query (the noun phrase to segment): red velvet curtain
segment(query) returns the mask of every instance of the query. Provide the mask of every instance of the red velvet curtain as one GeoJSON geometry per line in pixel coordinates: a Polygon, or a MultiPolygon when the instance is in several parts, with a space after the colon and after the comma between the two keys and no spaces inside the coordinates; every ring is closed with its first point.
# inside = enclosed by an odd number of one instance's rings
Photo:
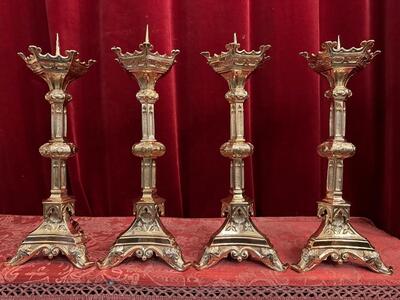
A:
{"type": "Polygon", "coordinates": [[[77,215],[131,215],[133,198],[140,194],[140,161],[130,153],[130,146],[141,139],[139,102],[134,97],[139,87],[114,60],[115,56],[109,49],[115,45],[132,52],[143,41],[145,25],[149,23],[151,43],[162,53],[180,48],[176,66],[156,85],[161,98],[156,105],[156,131],[158,139],[167,146],[167,154],[158,160],[158,193],[167,199],[167,215],[189,217],[218,216],[220,208],[219,200],[229,192],[229,161],[219,154],[218,147],[229,138],[229,109],[223,94],[227,91],[226,82],[211,69],[199,52],[206,50],[219,53],[236,32],[243,49],[257,49],[262,44],[271,44],[270,59],[255,73],[247,86],[251,97],[246,103],[246,136],[255,146],[254,156],[246,161],[246,188],[249,195],[255,198],[257,215],[315,215],[317,202],[324,195],[326,162],[318,157],[315,147],[328,136],[328,104],[322,93],[328,88],[327,82],[309,69],[304,59],[297,54],[301,51],[319,51],[321,42],[335,39],[339,33],[344,47],[357,46],[362,40],[373,38],[382,53],[364,70],[350,80],[349,87],[355,95],[348,100],[347,138],[357,146],[357,155],[345,161],[344,196],[352,205],[352,214],[371,218],[381,227],[399,236],[400,152],[399,134],[400,124],[396,117],[400,114],[397,84],[400,80],[396,55],[400,55],[400,0],[301,1],[279,0],[237,1],[190,0],[105,1],[73,0],[0,0],[0,7],[0,171],[2,175],[0,183],[0,213],[41,214],[41,198],[48,196],[50,175],[49,160],[39,156],[38,147],[49,139],[50,131],[49,105],[43,99],[48,87],[27,68],[15,52],[26,52],[29,44],[39,45],[46,51],[54,51],[55,32],[60,32],[62,49],[78,49],[83,60],[91,58],[98,60],[93,69],[70,86],[73,100],[69,106],[69,137],[79,148],[79,154],[68,161],[70,193],[76,195],[77,215]]]}

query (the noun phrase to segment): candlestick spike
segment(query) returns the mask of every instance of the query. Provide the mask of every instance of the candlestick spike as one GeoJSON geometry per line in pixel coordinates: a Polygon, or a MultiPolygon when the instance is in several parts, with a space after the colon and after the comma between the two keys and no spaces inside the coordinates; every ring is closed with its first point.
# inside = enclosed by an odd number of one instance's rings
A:
{"type": "Polygon", "coordinates": [[[271,46],[267,45],[261,46],[259,51],[250,51],[240,50],[234,33],[234,42],[226,45],[227,52],[211,56],[209,52],[200,53],[206,57],[209,65],[219,74],[227,80],[229,89],[225,96],[230,105],[230,116],[231,120],[230,139],[220,147],[220,154],[231,159],[230,172],[231,183],[230,188],[230,195],[222,200],[221,216],[226,216],[225,221],[218,231],[213,235],[205,249],[199,262],[194,265],[198,270],[210,267],[229,255],[240,262],[250,257],[277,271],[283,271],[287,268],[287,264],[282,264],[268,238],[257,229],[251,218],[254,212],[253,201],[244,194],[244,158],[249,157],[253,151],[253,145],[245,141],[244,134],[244,103],[248,96],[247,92],[244,88],[246,79],[264,61],[269,58],[265,53],[271,46]]]}
{"type": "Polygon", "coordinates": [[[55,55],[58,56],[60,55],[60,48],[59,35],[60,34],[56,33],[56,42],[55,55]]]}
{"type": "Polygon", "coordinates": [[[150,43],[149,38],[149,31],[148,24],[146,24],[145,40],[145,43],[150,43]]]}
{"type": "Polygon", "coordinates": [[[51,158],[51,188],[49,198],[43,200],[43,219],[41,224],[24,239],[17,251],[16,255],[5,264],[12,266],[20,265],[40,253],[51,259],[59,254],[64,254],[75,267],[84,268],[91,266],[93,262],[89,261],[85,244],[85,236],[79,225],[73,218],[75,211],[74,199],[67,193],[67,185],[66,160],[77,152],[75,145],[67,140],[67,105],[73,97],[66,92],[69,83],[85,74],[95,61],[81,62],[78,57],[78,52],[71,50],[66,51],[67,56],[60,56],[59,38],[57,33],[56,38],[56,56],[47,53],[42,55],[40,47],[29,46],[29,50],[32,54],[26,57],[23,53],[18,53],[29,68],[45,80],[49,87],[49,92],[44,96],[51,106],[51,140],[39,148],[39,152],[44,157],[51,158]]]}
{"type": "Polygon", "coordinates": [[[184,271],[191,265],[183,260],[181,251],[173,236],[163,225],[160,218],[165,213],[164,204],[165,200],[157,195],[156,184],[156,159],[164,154],[166,150],[164,145],[156,140],[155,135],[154,106],[159,97],[155,89],[156,81],[169,70],[175,61],[175,57],[180,51],[175,49],[169,54],[161,55],[157,52],[151,52],[152,46],[148,40],[148,31],[147,28],[145,42],[138,46],[142,50],[123,54],[118,46],[111,49],[117,54],[117,60],[126,71],[138,81],[140,89],[136,96],[141,105],[142,119],[142,141],[132,146],[132,153],[141,159],[142,197],[135,203],[135,218],[130,227],[118,237],[105,259],[98,263],[98,267],[104,269],[119,265],[124,260],[129,257],[134,256],[144,261],[155,255],[177,271],[184,271]]]}
{"type": "Polygon", "coordinates": [[[239,43],[237,41],[237,38],[236,31],[233,36],[233,43],[235,44],[239,43]]]}
{"type": "Polygon", "coordinates": [[[362,41],[359,48],[354,47],[347,49],[340,47],[340,36],[336,42],[328,41],[320,45],[323,50],[314,55],[306,52],[299,53],[306,58],[311,69],[325,76],[329,80],[330,88],[324,95],[330,100],[329,139],[318,147],[318,152],[320,156],[328,159],[326,196],[323,200],[318,202],[318,217],[322,219],[321,225],[311,237],[302,252],[300,261],[291,267],[296,271],[301,272],[310,270],[328,258],[340,264],[351,259],[361,262],[375,272],[386,274],[392,274],[393,270],[382,262],[379,254],[369,241],[355,230],[350,222],[350,204],[343,199],[343,164],[345,159],[354,155],[356,147],[351,143],[346,141],[345,136],[346,112],[346,104],[352,93],[346,86],[349,78],[366,66],[381,51],[372,51],[374,40],[362,41]]]}

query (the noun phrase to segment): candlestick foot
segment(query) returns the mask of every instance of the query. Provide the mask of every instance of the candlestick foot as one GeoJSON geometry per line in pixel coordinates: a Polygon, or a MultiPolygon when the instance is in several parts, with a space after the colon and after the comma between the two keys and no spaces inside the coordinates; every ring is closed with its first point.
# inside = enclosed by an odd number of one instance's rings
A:
{"type": "Polygon", "coordinates": [[[323,219],[319,228],[310,238],[306,246],[302,251],[301,260],[291,268],[298,272],[304,272],[312,269],[323,261],[329,258],[333,261],[339,264],[349,261],[349,259],[360,262],[372,270],[378,273],[389,274],[393,274],[393,268],[385,265],[381,259],[379,254],[367,239],[360,235],[351,225],[349,219],[350,206],[348,203],[338,204],[334,204],[323,202],[319,202],[318,213],[318,217],[323,219]]]}
{"type": "Polygon", "coordinates": [[[163,225],[158,215],[163,215],[163,201],[158,203],[151,203],[138,201],[136,205],[136,217],[129,229],[119,236],[104,260],[98,263],[98,268],[103,269],[110,268],[118,265],[128,257],[135,256],[144,261],[154,256],[154,254],[174,269],[178,271],[185,271],[191,264],[184,261],[182,257],[181,251],[173,236],[163,225]]]}
{"type": "Polygon", "coordinates": [[[228,202],[224,201],[222,212],[227,214],[225,222],[217,232],[211,239],[209,243],[205,248],[204,252],[199,262],[194,265],[199,270],[211,267],[217,263],[222,259],[226,258],[230,255],[234,259],[240,262],[250,257],[254,260],[261,262],[270,268],[277,271],[283,271],[287,269],[287,264],[282,264],[270,242],[264,235],[260,233],[252,221],[250,216],[252,212],[252,203],[235,203],[225,204],[228,202]]]}
{"type": "Polygon", "coordinates": [[[74,214],[74,200],[68,196],[63,198],[61,202],[43,201],[44,214],[44,218],[41,224],[32,232],[26,237],[19,247],[15,256],[7,261],[5,265],[12,266],[20,265],[37,255],[41,254],[51,259],[59,254],[65,255],[74,266],[81,269],[89,267],[95,263],[88,260],[86,245],[84,244],[85,240],[83,232],[80,228],[78,223],[71,218],[74,214]]]}

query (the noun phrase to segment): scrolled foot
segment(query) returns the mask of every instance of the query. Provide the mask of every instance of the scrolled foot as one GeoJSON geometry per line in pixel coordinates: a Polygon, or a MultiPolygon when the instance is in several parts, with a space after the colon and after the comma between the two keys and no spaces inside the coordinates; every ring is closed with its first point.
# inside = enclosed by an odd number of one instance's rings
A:
{"type": "Polygon", "coordinates": [[[70,261],[74,266],[80,269],[84,269],[90,267],[94,265],[94,262],[90,261],[87,255],[87,250],[85,246],[83,245],[70,245],[72,246],[68,246],[60,247],[60,248],[63,253],[70,261]]]}
{"type": "Polygon", "coordinates": [[[379,254],[375,251],[364,251],[362,256],[361,258],[370,269],[378,273],[389,275],[393,274],[393,268],[390,266],[386,266],[383,262],[379,254]]]}
{"type": "Polygon", "coordinates": [[[135,245],[134,247],[118,245],[112,248],[107,256],[104,260],[98,262],[97,265],[100,269],[105,269],[117,266],[123,261],[128,258],[134,256],[142,261],[146,261],[154,256],[154,254],[174,269],[178,271],[184,271],[192,264],[188,263],[185,263],[182,257],[181,252],[178,248],[170,247],[162,247],[150,246],[148,247],[135,245]]]}
{"type": "Polygon", "coordinates": [[[205,269],[210,267],[218,263],[221,259],[226,258],[229,254],[230,251],[223,251],[223,253],[221,247],[211,246],[210,247],[206,247],[201,258],[198,262],[193,264],[196,269],[199,270],[205,269]]]}
{"type": "Polygon", "coordinates": [[[319,264],[329,258],[334,262],[338,264],[342,264],[347,262],[350,257],[354,257],[354,254],[345,250],[339,249],[329,249],[307,248],[303,248],[302,255],[300,260],[297,264],[291,265],[292,269],[298,272],[305,272],[311,270],[319,264]]]}
{"type": "Polygon", "coordinates": [[[24,263],[39,253],[40,247],[34,247],[31,245],[26,245],[22,244],[18,249],[16,255],[12,257],[6,262],[5,263],[6,266],[16,266],[20,265],[24,263]]]}
{"type": "Polygon", "coordinates": [[[301,255],[300,261],[296,264],[292,264],[291,267],[295,271],[300,273],[309,271],[311,270],[321,262],[319,258],[318,251],[312,249],[304,248],[301,255]]]}
{"type": "Polygon", "coordinates": [[[118,265],[124,260],[132,255],[135,250],[136,249],[130,249],[129,253],[127,247],[126,247],[118,245],[117,246],[113,246],[110,250],[107,256],[102,260],[97,262],[97,265],[99,269],[106,269],[111,268],[118,265]]]}
{"type": "Polygon", "coordinates": [[[360,262],[370,269],[378,273],[390,275],[393,273],[393,268],[385,265],[381,259],[379,254],[374,250],[358,250],[345,248],[343,249],[313,249],[306,248],[302,250],[302,255],[300,261],[296,264],[291,266],[293,270],[299,272],[303,272],[308,271],[312,269],[320,263],[330,257],[332,261],[341,264],[345,263],[351,259],[360,262]]]}
{"type": "Polygon", "coordinates": [[[42,244],[38,245],[32,244],[22,244],[17,251],[16,255],[9,260],[5,264],[8,266],[17,266],[22,264],[29,260],[33,257],[40,254],[49,258],[52,259],[57,256],[61,253],[66,256],[71,263],[76,267],[82,269],[87,268],[95,264],[89,260],[87,256],[86,249],[85,245],[69,245],[47,244],[42,244]]]}
{"type": "Polygon", "coordinates": [[[257,259],[255,256],[254,258],[259,260],[267,266],[272,269],[276,271],[282,272],[286,270],[288,268],[288,264],[283,264],[279,258],[276,252],[273,248],[267,248],[263,247],[259,251],[261,255],[259,256],[258,252],[257,255],[257,259]]]}
{"type": "Polygon", "coordinates": [[[182,257],[181,251],[179,248],[173,247],[164,247],[161,252],[161,254],[156,252],[157,256],[161,258],[163,260],[169,265],[173,268],[178,271],[184,271],[191,266],[192,263],[188,262],[189,263],[185,263],[182,257]]]}
{"type": "Polygon", "coordinates": [[[195,268],[198,270],[206,269],[216,264],[221,260],[229,256],[239,262],[241,262],[248,259],[249,257],[256,261],[259,261],[270,268],[276,271],[285,271],[289,265],[282,263],[277,255],[276,251],[272,248],[266,247],[240,247],[232,245],[230,246],[222,247],[214,246],[206,247],[206,248],[199,262],[194,264],[195,268]]]}

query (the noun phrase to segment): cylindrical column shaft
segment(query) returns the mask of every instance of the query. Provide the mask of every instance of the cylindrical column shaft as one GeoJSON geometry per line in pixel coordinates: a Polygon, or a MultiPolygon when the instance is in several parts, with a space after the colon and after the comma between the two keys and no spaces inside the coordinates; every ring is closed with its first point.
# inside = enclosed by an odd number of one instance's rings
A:
{"type": "Polygon", "coordinates": [[[66,172],[66,164],[65,160],[59,159],[51,159],[51,194],[50,198],[58,197],[67,195],[67,186],[66,188],[67,183],[66,172]]]}
{"type": "MultiPolygon", "coordinates": [[[[333,156],[328,158],[327,178],[326,189],[326,199],[332,202],[337,203],[341,203],[345,202],[343,198],[343,177],[344,157],[341,156],[340,153],[333,153],[333,156]]],[[[331,101],[330,108],[329,129],[330,139],[334,142],[345,142],[345,132],[346,114],[345,97],[336,97],[332,96],[330,99],[331,101]]]]}
{"type": "Polygon", "coordinates": [[[150,158],[143,158],[141,164],[141,186],[143,194],[144,197],[148,196],[152,196],[156,189],[156,162],[154,159],[150,158]]]}
{"type": "Polygon", "coordinates": [[[238,200],[242,201],[244,198],[244,163],[242,159],[233,159],[231,162],[230,166],[231,182],[231,190],[234,197],[233,200],[238,200]]]}
{"type": "MultiPolygon", "coordinates": [[[[66,142],[67,128],[67,110],[66,108],[67,98],[69,101],[71,96],[60,89],[57,89],[49,94],[49,101],[51,105],[51,143],[60,143],[60,147],[63,147],[66,142]]],[[[50,199],[58,199],[67,196],[67,181],[66,158],[61,158],[59,157],[55,158],[51,157],[51,184],[50,199]]],[[[57,155],[57,153],[53,153],[53,155],[57,155]]]]}
{"type": "MultiPolygon", "coordinates": [[[[234,87],[230,85],[230,91],[225,95],[230,104],[230,143],[237,144],[245,142],[244,133],[244,102],[247,97],[247,92],[243,88],[239,87],[234,87]]],[[[237,202],[244,202],[244,162],[242,157],[231,157],[230,170],[230,187],[233,197],[232,201],[237,202]]]]}
{"type": "Polygon", "coordinates": [[[155,141],[155,130],[154,111],[154,104],[152,103],[142,103],[142,141],[155,141]]]}
{"type": "Polygon", "coordinates": [[[64,141],[66,134],[67,127],[66,110],[64,103],[56,102],[58,103],[51,103],[51,135],[52,141],[60,141],[60,142],[64,141]]]}
{"type": "Polygon", "coordinates": [[[345,137],[346,114],[346,110],[345,101],[344,99],[337,100],[339,99],[333,99],[330,106],[330,137],[335,140],[340,141],[344,141],[345,137]]]}
{"type": "MultiPolygon", "coordinates": [[[[154,147],[154,143],[158,143],[155,137],[155,126],[154,105],[158,98],[158,94],[154,89],[154,82],[151,81],[147,73],[142,76],[146,77],[146,80],[139,80],[140,84],[140,90],[137,94],[137,98],[141,105],[142,133],[142,138],[140,142],[142,148],[134,155],[138,155],[142,158],[141,165],[141,178],[142,200],[147,201],[153,201],[156,194],[156,159],[159,154],[155,153],[159,150],[154,147]]],[[[139,75],[138,78],[142,78],[139,75]]]]}
{"type": "Polygon", "coordinates": [[[243,102],[232,102],[234,103],[230,103],[230,108],[231,112],[230,117],[230,140],[233,141],[244,141],[244,129],[243,108],[243,102]]]}

